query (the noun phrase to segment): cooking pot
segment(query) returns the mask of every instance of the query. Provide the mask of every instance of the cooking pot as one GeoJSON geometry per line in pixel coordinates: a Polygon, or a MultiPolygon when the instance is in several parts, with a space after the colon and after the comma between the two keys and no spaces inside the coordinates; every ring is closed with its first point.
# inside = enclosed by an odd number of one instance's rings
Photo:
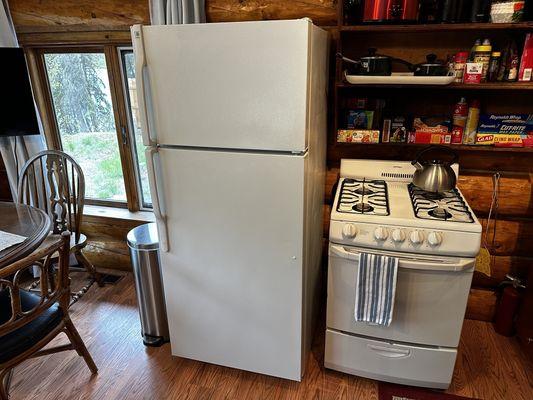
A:
{"type": "Polygon", "coordinates": [[[414,67],[414,76],[444,76],[448,75],[448,67],[442,62],[438,60],[436,54],[428,54],[426,57],[426,62],[424,63],[416,64],[414,67]]]}
{"type": "Polygon", "coordinates": [[[403,60],[384,55],[377,54],[375,48],[368,48],[368,55],[362,57],[358,60],[354,60],[343,56],[341,53],[337,53],[337,57],[350,64],[348,68],[348,73],[352,75],[388,76],[392,75],[392,62],[397,62],[406,65],[410,70],[413,65],[403,60]]]}
{"type": "Polygon", "coordinates": [[[450,148],[443,146],[431,146],[417,153],[416,159],[412,163],[416,169],[413,176],[413,184],[423,190],[429,192],[439,193],[448,191],[455,188],[457,178],[454,171],[450,166],[458,161],[458,154],[450,148]],[[442,151],[447,153],[452,156],[451,161],[444,161],[439,159],[422,157],[433,151],[442,151]]]}

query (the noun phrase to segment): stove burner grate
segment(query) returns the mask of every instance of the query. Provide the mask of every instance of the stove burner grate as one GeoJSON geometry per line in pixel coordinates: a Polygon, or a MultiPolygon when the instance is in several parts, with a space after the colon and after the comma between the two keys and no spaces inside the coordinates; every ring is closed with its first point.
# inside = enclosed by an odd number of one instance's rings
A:
{"type": "Polygon", "coordinates": [[[457,222],[473,223],[474,219],[466,203],[457,189],[442,193],[427,192],[415,186],[411,183],[408,187],[409,194],[415,215],[418,218],[450,221],[457,222]]]}
{"type": "Polygon", "coordinates": [[[336,211],[348,213],[358,213],[376,215],[389,215],[388,195],[386,182],[382,180],[373,180],[346,178],[342,182],[336,211]]]}

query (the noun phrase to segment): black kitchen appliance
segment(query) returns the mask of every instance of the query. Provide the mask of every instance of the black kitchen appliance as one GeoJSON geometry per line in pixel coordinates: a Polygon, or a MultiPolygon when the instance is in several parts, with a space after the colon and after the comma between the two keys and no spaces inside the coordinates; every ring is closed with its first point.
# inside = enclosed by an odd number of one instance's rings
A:
{"type": "Polygon", "coordinates": [[[39,134],[39,127],[24,53],[23,48],[10,48],[0,47],[0,81],[2,89],[2,96],[0,96],[0,108],[1,112],[0,123],[0,137],[5,136],[17,136],[39,134]]]}

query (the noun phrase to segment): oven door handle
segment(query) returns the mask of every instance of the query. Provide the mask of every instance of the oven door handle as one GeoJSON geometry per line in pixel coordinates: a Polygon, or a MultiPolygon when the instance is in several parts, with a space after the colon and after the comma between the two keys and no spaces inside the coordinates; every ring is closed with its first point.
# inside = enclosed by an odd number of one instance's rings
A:
{"type": "MultiPolygon", "coordinates": [[[[461,272],[473,268],[475,263],[474,259],[468,259],[460,258],[450,261],[444,259],[440,260],[435,258],[431,258],[422,256],[418,257],[406,257],[398,256],[393,253],[372,250],[367,253],[372,254],[382,255],[399,258],[398,268],[409,269],[440,271],[454,271],[461,272]]],[[[361,252],[357,250],[347,250],[344,246],[334,245],[330,245],[330,254],[349,260],[358,261],[361,252]]]]}

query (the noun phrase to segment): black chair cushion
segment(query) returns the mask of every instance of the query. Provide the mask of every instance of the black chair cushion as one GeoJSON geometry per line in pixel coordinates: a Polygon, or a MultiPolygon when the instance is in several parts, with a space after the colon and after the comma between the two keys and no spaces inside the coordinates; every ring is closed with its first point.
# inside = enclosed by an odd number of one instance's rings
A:
{"type": "MultiPolygon", "coordinates": [[[[0,337],[0,364],[4,363],[23,353],[34,345],[59,325],[63,317],[63,313],[57,303],[47,309],[38,317],[18,329],[0,337]]],[[[11,316],[11,302],[10,295],[8,290],[0,290],[0,325],[8,321],[11,316]]],[[[40,302],[40,296],[21,289],[20,294],[21,303],[23,311],[28,311],[34,308],[40,302]]]]}

